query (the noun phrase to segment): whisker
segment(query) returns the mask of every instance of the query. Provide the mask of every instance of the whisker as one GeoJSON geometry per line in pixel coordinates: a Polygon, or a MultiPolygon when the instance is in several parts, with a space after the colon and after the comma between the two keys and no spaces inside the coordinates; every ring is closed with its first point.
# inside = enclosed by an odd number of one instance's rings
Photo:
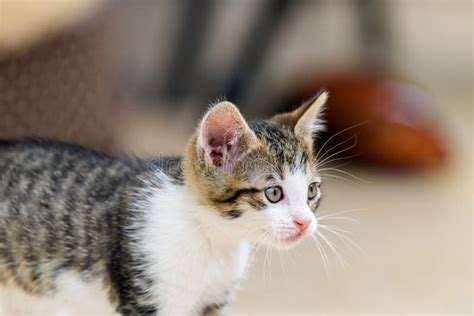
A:
{"type": "Polygon", "coordinates": [[[282,267],[283,274],[286,279],[287,275],[286,270],[284,265],[280,248],[281,244],[281,242],[280,238],[277,237],[276,240],[277,240],[278,248],[278,253],[281,269],[282,267]]]}
{"type": "MultiPolygon", "coordinates": [[[[266,274],[267,264],[269,249],[269,247],[264,247],[266,248],[265,252],[264,269],[264,279],[266,279],[266,274]]],[[[268,274],[269,272],[269,279],[271,279],[271,274],[269,270],[268,274]]]]}
{"type": "MultiPolygon", "coordinates": [[[[351,239],[342,233],[337,231],[347,232],[346,231],[334,228],[332,228],[325,226],[320,226],[324,229],[325,229],[334,234],[342,241],[346,240],[346,242],[348,242],[353,246],[363,253],[365,255],[367,255],[367,253],[356,243],[351,239]]],[[[350,247],[347,248],[351,249],[350,247]]]]}
{"type": "Polygon", "coordinates": [[[331,216],[333,217],[318,218],[318,221],[323,220],[321,221],[332,220],[343,220],[350,221],[355,223],[359,223],[359,221],[353,218],[349,217],[331,216]]]}
{"type": "Polygon", "coordinates": [[[339,210],[335,211],[331,210],[327,210],[322,213],[318,214],[324,216],[319,216],[318,219],[322,219],[327,217],[330,216],[340,215],[354,212],[358,212],[362,210],[360,209],[350,209],[346,210],[339,210]]]}
{"type": "MultiPolygon", "coordinates": [[[[270,280],[272,276],[271,271],[272,273],[272,256],[274,247],[268,247],[270,248],[269,253],[270,253],[269,258],[269,270],[270,280]]],[[[275,238],[273,229],[270,234],[271,235],[271,239],[274,240],[275,238]]]]}
{"type": "Polygon", "coordinates": [[[338,155],[351,149],[355,148],[355,147],[357,144],[358,143],[357,134],[356,134],[350,138],[349,139],[349,140],[353,138],[354,138],[354,143],[350,146],[340,150],[326,157],[320,161],[316,160],[316,166],[319,167],[319,166],[333,157],[338,155]]]}
{"type": "MultiPolygon", "coordinates": [[[[352,161],[346,161],[348,162],[341,163],[337,165],[331,167],[336,168],[343,167],[348,165],[352,163],[352,161]]],[[[314,171],[315,172],[321,172],[327,169],[325,168],[319,169],[315,168],[314,171]]],[[[347,159],[352,157],[350,156],[346,157],[341,157],[341,159],[338,158],[337,160],[342,160],[342,158],[343,158],[347,159]]],[[[329,161],[332,162],[336,160],[337,159],[329,161]]],[[[317,164],[314,164],[315,167],[316,167],[315,165],[317,164]]],[[[317,167],[319,168],[319,166],[317,167]]]]}
{"type": "MultiPolygon", "coordinates": [[[[269,227],[265,230],[264,230],[262,234],[252,243],[252,247],[253,247],[257,244],[258,244],[256,248],[253,249],[253,253],[250,259],[249,260],[249,264],[251,264],[254,260],[257,254],[261,247],[265,245],[266,241],[269,237],[269,233],[271,232],[272,228],[273,227],[269,227]]],[[[265,253],[264,273],[264,280],[266,275],[265,270],[266,266],[267,254],[268,250],[265,253]]],[[[263,225],[259,227],[266,226],[267,225],[263,225]]]]}
{"type": "MultiPolygon", "coordinates": [[[[256,255],[259,249],[262,247],[263,244],[264,243],[259,241],[264,241],[266,236],[272,228],[270,227],[269,227],[253,242],[251,246],[252,248],[258,243],[258,246],[254,249],[253,249],[253,253],[250,259],[249,260],[249,264],[251,264],[255,258],[256,255]]],[[[265,226],[267,225],[263,225],[261,226],[265,226]]]]}
{"type": "MultiPolygon", "coordinates": [[[[328,170],[342,173],[355,179],[356,180],[360,181],[367,184],[370,183],[370,182],[357,176],[352,173],[340,169],[332,168],[329,167],[322,170],[328,170]]],[[[321,170],[320,171],[321,173],[321,170]]]]}
{"type": "MultiPolygon", "coordinates": [[[[317,172],[321,172],[325,170],[326,170],[327,167],[320,169],[318,169],[328,164],[332,163],[336,161],[345,160],[356,157],[362,155],[360,154],[352,154],[352,155],[341,157],[339,157],[335,158],[323,163],[319,163],[314,164],[315,170],[317,172]]],[[[337,168],[342,167],[348,165],[352,163],[352,161],[346,161],[346,162],[338,164],[339,165],[333,166],[333,168],[337,168]]]]}
{"type": "MultiPolygon", "coordinates": [[[[360,153],[355,153],[357,154],[352,154],[348,156],[338,157],[322,162],[317,162],[315,167],[318,172],[322,170],[323,169],[318,169],[326,165],[334,163],[336,161],[346,160],[363,155],[360,153]]],[[[343,166],[351,163],[353,161],[348,161],[344,164],[342,164],[343,166]]],[[[350,149],[349,147],[348,149],[350,149]]]]}
{"type": "Polygon", "coordinates": [[[345,268],[346,264],[347,264],[342,256],[329,241],[321,232],[317,231],[316,232],[329,247],[333,252],[335,256],[343,268],[345,268]]]}
{"type": "Polygon", "coordinates": [[[339,179],[344,181],[346,181],[342,183],[344,183],[348,182],[354,185],[358,185],[358,183],[350,179],[348,179],[344,177],[332,174],[321,174],[322,177],[327,179],[330,178],[331,178],[331,180],[335,179],[339,179]]]}
{"type": "Polygon", "coordinates": [[[290,259],[290,260],[292,263],[293,264],[297,263],[296,262],[293,257],[292,254],[292,250],[294,249],[287,249],[289,250],[285,251],[290,259]]]}
{"type": "MultiPolygon", "coordinates": [[[[334,134],[328,139],[325,142],[322,146],[318,151],[316,155],[317,160],[318,159],[320,154],[326,145],[327,144],[335,137],[339,135],[344,132],[356,127],[360,126],[367,123],[369,121],[365,121],[351,126],[344,129],[334,134]]],[[[327,151],[330,152],[330,151],[331,150],[327,151]]],[[[333,146],[332,148],[334,148],[333,146]]]]}
{"type": "Polygon", "coordinates": [[[353,233],[349,231],[339,228],[341,227],[335,226],[331,226],[319,224],[318,226],[321,227],[325,228],[329,228],[337,231],[351,235],[353,235],[353,233]]]}
{"type": "Polygon", "coordinates": [[[326,155],[330,154],[333,149],[335,149],[349,141],[355,136],[353,135],[348,138],[340,142],[326,151],[326,153],[325,151],[321,157],[320,158],[317,154],[316,156],[316,159],[319,160],[324,160],[326,155]]]}
{"type": "Polygon", "coordinates": [[[321,261],[322,259],[323,264],[326,274],[327,278],[329,278],[329,276],[327,260],[326,256],[322,249],[322,246],[316,236],[312,235],[311,237],[313,241],[321,256],[321,261]]]}
{"type": "Polygon", "coordinates": [[[334,234],[351,252],[353,254],[355,254],[353,248],[351,244],[347,242],[348,241],[344,238],[349,238],[341,233],[338,233],[338,232],[326,227],[321,227],[321,228],[326,230],[330,233],[334,234]]]}

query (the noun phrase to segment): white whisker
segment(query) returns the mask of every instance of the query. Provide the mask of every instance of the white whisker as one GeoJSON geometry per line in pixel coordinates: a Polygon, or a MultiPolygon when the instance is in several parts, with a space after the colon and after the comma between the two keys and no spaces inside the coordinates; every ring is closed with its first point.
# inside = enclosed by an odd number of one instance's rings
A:
{"type": "MultiPolygon", "coordinates": [[[[324,226],[321,226],[322,228],[327,230],[330,232],[331,232],[337,236],[340,240],[344,242],[344,240],[356,248],[360,251],[365,255],[367,255],[367,253],[356,243],[351,239],[342,233],[343,232],[345,232],[350,233],[346,231],[336,228],[324,226]]],[[[351,247],[347,247],[351,250],[353,249],[351,247]]]]}
{"type": "Polygon", "coordinates": [[[346,264],[347,264],[344,259],[340,253],[329,241],[322,233],[318,231],[316,232],[329,247],[333,252],[336,258],[343,268],[345,268],[346,264]]]}
{"type": "MultiPolygon", "coordinates": [[[[367,123],[369,121],[365,121],[346,128],[334,134],[328,139],[325,142],[318,151],[316,155],[316,159],[319,159],[319,155],[327,144],[335,137],[339,135],[344,132],[356,127],[360,126],[367,123]]],[[[327,152],[329,152],[334,148],[338,146],[338,145],[334,146],[327,152]]]]}
{"type": "Polygon", "coordinates": [[[340,215],[349,213],[361,211],[361,209],[350,209],[346,210],[340,210],[336,211],[328,210],[318,215],[324,215],[322,216],[317,217],[318,221],[319,219],[323,219],[330,216],[340,215]],[[331,213],[332,212],[334,213],[331,213]]]}
{"type": "Polygon", "coordinates": [[[316,160],[317,161],[316,165],[318,168],[322,164],[326,162],[333,157],[338,155],[351,149],[355,148],[355,147],[357,144],[358,143],[357,134],[356,134],[352,136],[349,140],[353,138],[355,139],[354,143],[350,146],[333,153],[327,157],[326,157],[320,161],[316,160]]]}
{"type": "Polygon", "coordinates": [[[311,237],[321,256],[321,261],[322,259],[323,264],[326,274],[327,278],[329,278],[329,273],[328,268],[327,257],[323,247],[319,241],[318,237],[313,235],[311,237]]]}
{"type": "Polygon", "coordinates": [[[324,228],[328,228],[344,233],[351,235],[353,235],[353,233],[346,230],[339,228],[341,227],[335,226],[331,226],[319,224],[320,227],[324,228]]]}
{"type": "Polygon", "coordinates": [[[350,221],[355,223],[359,223],[359,221],[350,217],[331,216],[330,217],[320,218],[318,218],[318,221],[323,220],[323,221],[330,220],[343,220],[350,221]]]}
{"type": "Polygon", "coordinates": [[[344,177],[332,174],[321,174],[322,177],[327,179],[328,178],[338,179],[342,180],[346,182],[348,182],[354,185],[358,185],[359,184],[350,179],[348,179],[344,177]]]}
{"type": "MultiPolygon", "coordinates": [[[[360,181],[367,184],[370,183],[370,182],[355,175],[347,171],[342,170],[334,168],[329,167],[327,168],[322,169],[324,170],[328,170],[342,173],[343,174],[351,177],[356,180],[360,181]]],[[[320,171],[321,173],[321,170],[320,171]]]]}

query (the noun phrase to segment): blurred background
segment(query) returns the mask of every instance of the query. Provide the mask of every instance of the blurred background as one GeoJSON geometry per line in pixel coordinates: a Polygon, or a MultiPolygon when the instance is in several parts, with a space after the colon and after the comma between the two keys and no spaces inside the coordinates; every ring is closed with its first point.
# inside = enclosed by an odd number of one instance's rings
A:
{"type": "Polygon", "coordinates": [[[311,240],[291,252],[258,251],[250,274],[239,294],[231,315],[287,315],[395,313],[428,314],[471,314],[473,310],[472,240],[473,208],[473,2],[468,0],[177,0],[106,1],[102,0],[0,0],[0,138],[43,137],[71,141],[113,153],[152,155],[160,153],[180,154],[203,112],[211,103],[225,98],[237,104],[248,119],[259,118],[292,109],[323,87],[331,92],[326,114],[328,129],[317,141],[324,167],[323,173],[325,198],[320,208],[321,214],[334,214],[324,220],[332,229],[323,232],[331,246],[321,239],[326,261],[311,240]]]}

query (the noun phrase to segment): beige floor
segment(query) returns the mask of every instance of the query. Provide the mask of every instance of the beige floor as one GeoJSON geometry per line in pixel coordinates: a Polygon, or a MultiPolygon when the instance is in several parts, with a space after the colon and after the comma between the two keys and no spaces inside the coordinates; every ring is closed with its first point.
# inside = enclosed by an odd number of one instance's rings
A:
{"type": "MultiPolygon", "coordinates": [[[[379,176],[367,174],[364,178],[370,179],[371,185],[354,186],[329,183],[325,186],[327,199],[321,210],[361,209],[349,215],[358,220],[359,224],[348,224],[341,221],[335,224],[354,233],[353,239],[366,252],[352,251],[338,242],[338,247],[349,265],[344,269],[332,255],[328,278],[325,273],[318,251],[312,243],[308,242],[292,253],[293,261],[283,254],[283,268],[277,252],[265,268],[265,251],[261,252],[249,278],[242,289],[234,312],[243,315],[253,313],[284,313],[293,314],[400,312],[421,313],[467,313],[472,309],[471,214],[472,210],[463,201],[472,197],[466,188],[471,184],[453,169],[441,175],[435,175],[420,180],[397,176],[379,176]]],[[[331,236],[331,241],[337,241],[336,236],[331,236]]]]}
{"type": "MultiPolygon", "coordinates": [[[[247,280],[243,283],[231,315],[285,315],[348,314],[377,314],[392,313],[415,314],[471,314],[473,301],[472,264],[472,220],[473,201],[472,146],[471,108],[469,96],[459,100],[469,106],[458,106],[446,122],[452,142],[454,156],[450,164],[442,170],[421,174],[401,174],[362,169],[353,169],[349,171],[364,179],[355,183],[328,181],[324,184],[325,199],[320,212],[355,209],[359,210],[346,215],[356,219],[358,223],[341,220],[330,223],[353,233],[352,240],[362,248],[363,252],[354,246],[348,247],[334,236],[327,235],[336,246],[347,263],[344,268],[329,252],[329,266],[326,274],[319,252],[311,240],[289,253],[274,251],[266,261],[266,250],[258,252],[247,280]]],[[[153,116],[140,119],[142,123],[131,128],[124,128],[125,134],[124,140],[137,152],[154,152],[159,149],[169,152],[180,152],[186,136],[191,132],[194,124],[183,124],[183,118],[191,118],[184,113],[173,117],[153,116]],[[166,131],[175,130],[178,125],[182,133],[158,137],[166,131]]]]}

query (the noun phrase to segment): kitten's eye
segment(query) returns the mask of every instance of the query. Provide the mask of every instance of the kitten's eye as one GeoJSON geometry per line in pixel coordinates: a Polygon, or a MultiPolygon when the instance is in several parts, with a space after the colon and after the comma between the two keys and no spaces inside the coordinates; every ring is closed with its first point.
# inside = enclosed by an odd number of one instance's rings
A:
{"type": "Polygon", "coordinates": [[[272,203],[276,203],[280,201],[283,197],[283,192],[281,187],[277,186],[266,188],[264,192],[267,199],[272,203]]]}
{"type": "Polygon", "coordinates": [[[308,188],[308,200],[311,200],[315,198],[318,194],[318,183],[316,182],[314,182],[310,184],[308,188]]]}

